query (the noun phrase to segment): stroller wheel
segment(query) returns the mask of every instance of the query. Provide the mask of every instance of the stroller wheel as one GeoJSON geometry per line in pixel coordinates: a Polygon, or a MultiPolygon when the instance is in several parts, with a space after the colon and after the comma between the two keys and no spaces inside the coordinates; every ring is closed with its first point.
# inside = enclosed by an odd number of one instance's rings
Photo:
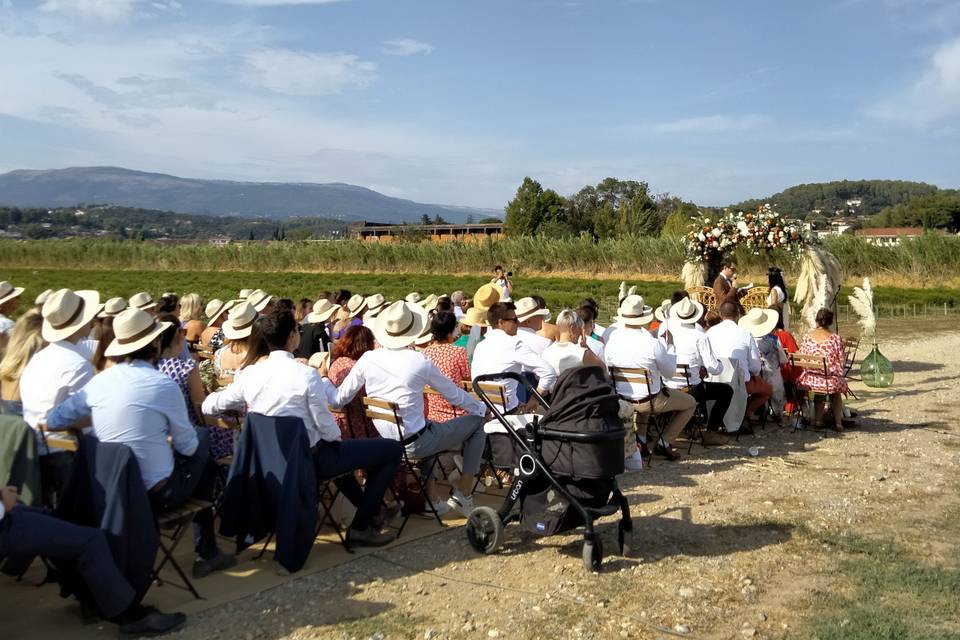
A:
{"type": "Polygon", "coordinates": [[[633,535],[632,531],[627,529],[622,521],[618,525],[618,542],[621,556],[628,557],[633,553],[633,535]]]}
{"type": "Polygon", "coordinates": [[[602,566],[603,556],[602,544],[599,538],[594,541],[585,541],[582,550],[582,554],[584,566],[588,571],[599,572],[602,566]]]}
{"type": "Polygon", "coordinates": [[[494,553],[502,543],[504,530],[503,524],[497,512],[489,507],[482,506],[476,508],[471,512],[466,525],[467,538],[473,549],[480,553],[489,554],[494,553]]]}

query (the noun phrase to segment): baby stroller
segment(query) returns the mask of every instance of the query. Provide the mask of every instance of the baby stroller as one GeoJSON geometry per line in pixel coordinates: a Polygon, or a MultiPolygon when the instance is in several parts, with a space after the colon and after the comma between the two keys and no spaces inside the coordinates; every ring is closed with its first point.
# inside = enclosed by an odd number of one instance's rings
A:
{"type": "Polygon", "coordinates": [[[594,528],[594,520],[620,511],[622,515],[618,525],[618,542],[621,555],[627,555],[632,545],[632,526],[628,502],[617,486],[616,476],[624,471],[624,426],[618,415],[618,395],[600,367],[577,367],[560,374],[549,404],[520,374],[507,373],[478,376],[472,387],[513,441],[516,454],[516,471],[508,494],[499,510],[481,506],[471,512],[466,529],[469,542],[477,552],[493,554],[503,542],[505,525],[515,521],[535,535],[546,536],[583,526],[583,563],[588,570],[599,571],[603,560],[602,543],[594,528]],[[546,410],[544,416],[535,416],[525,424],[503,413],[484,393],[479,383],[512,379],[525,386],[546,410]]]}

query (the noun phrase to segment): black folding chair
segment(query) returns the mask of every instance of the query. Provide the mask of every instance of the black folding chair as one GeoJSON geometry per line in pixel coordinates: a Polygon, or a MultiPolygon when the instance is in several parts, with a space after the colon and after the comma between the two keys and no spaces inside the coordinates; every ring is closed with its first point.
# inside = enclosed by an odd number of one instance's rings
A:
{"type": "Polygon", "coordinates": [[[160,535],[159,546],[161,553],[161,557],[153,572],[151,580],[162,586],[164,582],[160,577],[160,572],[168,562],[181,579],[182,583],[166,582],[172,586],[189,591],[197,600],[202,599],[190,579],[181,567],[174,556],[177,547],[190,527],[197,513],[207,509],[213,508],[213,503],[200,500],[192,499],[180,507],[158,515],[157,522],[160,535]]]}
{"type": "MultiPolygon", "coordinates": [[[[703,437],[703,433],[706,429],[707,421],[707,415],[705,402],[697,402],[695,411],[693,416],[685,427],[689,439],[688,454],[692,451],[692,447],[696,441],[702,441],[703,437]]],[[[693,385],[690,384],[690,366],[686,364],[677,364],[677,371],[683,375],[685,382],[685,386],[681,391],[690,394],[692,390],[693,385]]]]}
{"type": "MultiPolygon", "coordinates": [[[[652,464],[653,453],[656,447],[663,439],[663,435],[669,423],[669,413],[659,413],[655,412],[654,400],[657,394],[651,394],[641,399],[633,399],[620,394],[623,399],[635,405],[637,409],[635,416],[642,414],[646,416],[644,434],[649,433],[649,428],[652,423],[656,436],[652,447],[648,447],[649,460],[648,465],[652,464]],[[645,410],[643,405],[649,405],[649,409],[645,410]]],[[[651,373],[648,369],[640,367],[631,368],[615,367],[610,367],[610,374],[616,384],[618,382],[631,385],[641,385],[649,392],[651,384],[651,373]]],[[[641,431],[637,428],[637,436],[639,437],[641,431]]]]}

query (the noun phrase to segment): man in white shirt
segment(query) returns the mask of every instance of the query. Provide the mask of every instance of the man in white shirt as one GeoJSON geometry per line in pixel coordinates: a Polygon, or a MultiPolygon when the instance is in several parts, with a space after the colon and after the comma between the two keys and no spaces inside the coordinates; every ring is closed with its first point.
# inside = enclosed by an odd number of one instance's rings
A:
{"type": "MultiPolygon", "coordinates": [[[[720,304],[719,311],[722,319],[720,323],[709,329],[707,335],[715,355],[722,358],[727,358],[738,363],[749,397],[746,412],[748,418],[767,402],[772,394],[772,387],[762,379],[760,353],[755,338],[747,331],[737,324],[740,316],[739,307],[735,302],[728,301],[720,304]]],[[[741,428],[750,433],[750,427],[745,425],[741,428]]]]}
{"type": "Polygon", "coordinates": [[[485,409],[482,403],[471,397],[421,354],[409,348],[423,332],[429,322],[427,314],[419,304],[397,301],[381,313],[375,322],[374,333],[382,348],[366,352],[356,363],[331,400],[332,406],[341,407],[350,402],[361,389],[365,389],[366,396],[396,403],[403,430],[391,422],[375,419],[374,424],[385,440],[401,442],[410,457],[424,461],[448,450],[462,448],[463,463],[461,477],[449,500],[444,502],[434,495],[428,497],[440,514],[452,508],[467,516],[473,509],[472,491],[475,477],[479,471],[485,443],[485,435],[482,426],[485,409]],[[424,393],[427,386],[442,395],[449,403],[464,410],[468,414],[443,423],[425,420],[424,393]]]}
{"type": "Polygon", "coordinates": [[[722,363],[716,358],[706,335],[697,324],[705,312],[703,305],[688,298],[681,298],[671,306],[669,314],[669,332],[676,351],[678,365],[688,366],[686,377],[678,370],[675,376],[664,381],[670,389],[684,390],[694,397],[698,404],[704,405],[708,400],[713,400],[714,404],[707,421],[707,430],[703,435],[703,446],[718,446],[726,443],[728,438],[720,433],[725,415],[732,399],[733,389],[727,383],[709,382],[702,379],[705,374],[718,375],[723,369],[722,363]]]}
{"type": "Polygon", "coordinates": [[[341,431],[327,405],[335,399],[336,392],[329,380],[321,379],[316,370],[295,360],[293,353],[299,343],[299,327],[290,311],[281,310],[260,316],[256,326],[270,351],[267,358],[242,369],[228,387],[207,397],[202,407],[204,414],[217,414],[227,410],[246,408],[249,412],[270,416],[300,417],[305,427],[319,477],[333,477],[362,468],[366,474],[366,485],[361,489],[352,473],[337,479],[336,483],[346,498],[358,508],[346,535],[350,545],[381,546],[393,540],[394,536],[380,533],[378,525],[383,497],[399,466],[402,452],[397,442],[385,439],[341,440],[341,431]]]}
{"type": "MultiPolygon", "coordinates": [[[[117,363],[97,375],[79,391],[54,408],[47,416],[47,427],[52,430],[67,428],[81,419],[92,417],[94,435],[101,441],[127,445],[136,457],[143,481],[155,513],[161,514],[181,506],[193,497],[212,502],[217,469],[209,454],[209,436],[206,430],[197,430],[189,419],[183,394],[173,380],[156,370],[153,363],[158,359],[160,335],[173,323],[159,322],[147,311],[132,307],[120,313],[114,320],[115,339],[106,348],[105,355],[117,363]]],[[[193,566],[193,577],[200,578],[235,565],[235,557],[221,552],[217,545],[211,508],[198,513],[194,519],[195,560],[193,566]]]]}
{"type": "MultiPolygon", "coordinates": [[[[487,322],[490,328],[487,332],[485,338],[475,349],[471,366],[471,376],[475,379],[481,375],[500,374],[508,372],[520,373],[531,372],[537,377],[538,391],[542,394],[550,390],[556,381],[556,373],[544,360],[518,338],[519,321],[515,306],[510,302],[501,302],[492,306],[487,313],[487,322]]],[[[503,382],[506,391],[507,413],[513,412],[519,406],[518,391],[518,381],[505,378],[503,382]]],[[[536,398],[530,398],[530,406],[524,408],[532,410],[536,405],[536,398]]]]}
{"type": "Polygon", "coordinates": [[[642,296],[630,295],[621,303],[617,321],[621,328],[613,332],[605,348],[606,362],[615,378],[617,391],[622,397],[635,403],[638,415],[649,414],[674,413],[663,432],[662,441],[656,444],[656,451],[671,460],[677,460],[681,457],[672,447],[672,443],[692,417],[697,404],[692,396],[677,390],[671,390],[661,385],[661,379],[672,378],[676,371],[676,354],[668,336],[667,345],[653,336],[643,327],[653,319],[652,309],[645,305],[642,296]],[[616,379],[616,369],[626,369],[643,368],[649,372],[650,383],[648,388],[643,382],[630,382],[616,379]]]}
{"type": "Polygon", "coordinates": [[[588,306],[578,308],[577,313],[583,323],[583,336],[585,345],[601,362],[605,362],[605,357],[604,353],[605,349],[603,342],[595,336],[596,328],[595,321],[596,317],[594,309],[588,306]]]}
{"type": "Polygon", "coordinates": [[[544,320],[550,316],[550,310],[540,307],[533,297],[526,297],[521,299],[516,304],[516,313],[519,324],[517,334],[518,340],[527,346],[532,351],[539,356],[553,342],[549,339],[537,333],[543,328],[544,320]]]}

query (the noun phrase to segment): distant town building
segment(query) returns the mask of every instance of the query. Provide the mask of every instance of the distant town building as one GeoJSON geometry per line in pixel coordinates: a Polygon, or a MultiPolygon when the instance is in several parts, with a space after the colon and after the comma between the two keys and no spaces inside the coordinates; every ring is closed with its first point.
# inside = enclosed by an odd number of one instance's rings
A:
{"type": "Polygon", "coordinates": [[[229,236],[219,235],[209,238],[209,244],[216,246],[226,246],[230,244],[232,240],[229,236]]]}
{"type": "Polygon", "coordinates": [[[418,225],[396,225],[377,223],[361,222],[350,225],[349,230],[351,238],[369,242],[377,242],[386,243],[395,241],[405,236],[415,236],[420,235],[435,242],[455,241],[482,241],[486,239],[500,239],[503,234],[503,223],[479,224],[440,224],[418,225]]]}
{"type": "Polygon", "coordinates": [[[855,199],[850,199],[846,201],[846,206],[850,207],[859,208],[862,204],[862,198],[857,198],[855,199]]]}
{"type": "Polygon", "coordinates": [[[889,227],[887,228],[871,228],[858,230],[855,232],[856,236],[864,239],[869,243],[880,246],[899,246],[901,238],[915,238],[921,236],[923,232],[923,228],[919,227],[889,227]]]}

